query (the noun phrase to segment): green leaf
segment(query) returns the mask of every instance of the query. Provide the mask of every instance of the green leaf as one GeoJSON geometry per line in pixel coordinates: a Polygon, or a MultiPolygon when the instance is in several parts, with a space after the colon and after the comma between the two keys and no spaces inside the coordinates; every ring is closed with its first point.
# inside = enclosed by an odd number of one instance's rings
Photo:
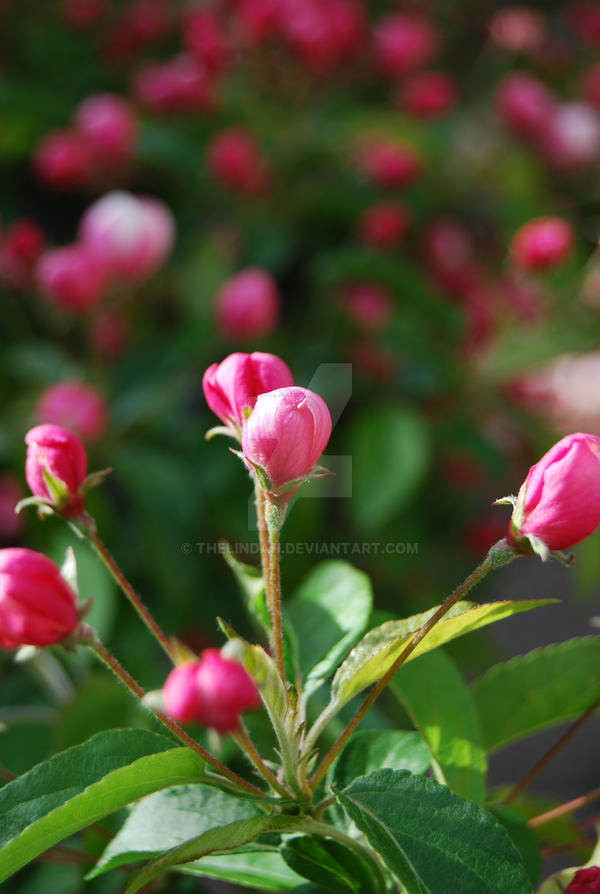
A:
{"type": "Polygon", "coordinates": [[[440,648],[400,667],[390,683],[390,690],[398,699],[423,737],[430,751],[436,779],[445,784],[457,794],[481,804],[485,796],[486,755],[482,745],[478,714],[469,690],[452,661],[440,648]]]}
{"type": "Polygon", "coordinates": [[[418,732],[411,731],[376,730],[361,730],[352,736],[333,766],[331,776],[337,788],[344,788],[356,778],[382,768],[388,768],[396,770],[403,769],[416,774],[424,774],[430,766],[429,750],[418,732]]]}
{"type": "Polygon", "coordinates": [[[536,883],[540,875],[542,864],[539,843],[532,829],[528,827],[526,819],[515,810],[503,804],[492,804],[487,807],[488,811],[493,814],[498,821],[504,828],[519,852],[532,884],[536,883]]]}
{"type": "Polygon", "coordinates": [[[479,712],[484,746],[489,754],[513,741],[545,728],[578,717],[600,696],[600,637],[590,636],[571,640],[536,650],[494,666],[484,675],[473,683],[471,689],[479,712]]]}
{"type": "Polygon", "coordinates": [[[369,530],[379,529],[405,506],[420,485],[429,464],[430,441],[421,416],[407,408],[376,408],[362,413],[352,427],[349,436],[353,465],[353,505],[358,525],[369,530]]]}
{"type": "Polygon", "coordinates": [[[197,876],[218,879],[253,888],[272,891],[294,891],[304,881],[285,862],[278,852],[258,851],[254,853],[244,853],[209,857],[180,867],[180,871],[197,876]]]}
{"type": "Polygon", "coordinates": [[[332,894],[347,894],[352,891],[358,894],[370,894],[377,891],[377,886],[369,866],[355,851],[350,849],[342,843],[331,839],[300,835],[289,839],[281,846],[280,851],[285,861],[296,873],[320,886],[332,894]]]}
{"type": "Polygon", "coordinates": [[[503,829],[491,815],[473,803],[461,798],[433,780],[406,772],[383,769],[357,780],[335,795],[374,849],[379,853],[410,894],[509,894],[531,894],[532,887],[518,853],[503,829]]]}
{"type": "MultiPolygon", "coordinates": [[[[402,620],[387,622],[368,632],[353,649],[335,674],[332,685],[332,701],[339,708],[364,689],[384,676],[402,652],[412,636],[438,610],[437,606],[425,612],[402,620]]],[[[494,622],[537,607],[552,604],[555,600],[531,600],[527,601],[505,601],[473,606],[470,602],[458,602],[438,623],[409,656],[408,662],[458,637],[494,622]]]]}
{"type": "Polygon", "coordinates": [[[226,825],[208,830],[201,835],[170,850],[158,859],[153,861],[132,877],[124,894],[134,894],[155,877],[181,864],[197,860],[210,854],[235,850],[253,841],[265,832],[281,832],[302,824],[303,818],[277,815],[263,815],[229,823],[226,825]]]}
{"type": "Polygon", "coordinates": [[[372,592],[370,582],[366,575],[345,562],[332,560],[319,564],[311,571],[287,606],[286,613],[297,639],[305,697],[313,693],[333,671],[347,652],[366,629],[372,606],[372,592]]]}
{"type": "Polygon", "coordinates": [[[154,857],[191,839],[197,838],[207,830],[239,820],[265,814],[256,804],[202,784],[176,786],[153,794],[139,801],[132,809],[123,826],[104,851],[98,862],[87,877],[92,878],[118,866],[154,857]]]}
{"type": "Polygon", "coordinates": [[[101,733],[84,743],[57,755],[0,789],[0,813],[2,820],[0,831],[0,882],[5,879],[53,845],[86,826],[151,792],[202,775],[204,762],[190,749],[175,747],[172,740],[148,731],[131,729],[101,733]]]}

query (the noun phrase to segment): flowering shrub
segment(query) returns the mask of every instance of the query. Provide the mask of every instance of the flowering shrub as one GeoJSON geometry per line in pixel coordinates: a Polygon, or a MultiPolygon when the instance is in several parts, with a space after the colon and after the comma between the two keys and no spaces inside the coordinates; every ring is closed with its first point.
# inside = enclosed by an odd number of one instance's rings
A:
{"type": "MultiPolygon", "coordinates": [[[[596,884],[592,826],[572,814],[595,796],[594,768],[579,766],[571,802],[532,794],[531,783],[555,754],[541,745],[532,768],[515,748],[511,771],[497,769],[495,752],[540,731],[571,723],[554,747],[561,752],[598,707],[598,645],[589,599],[598,580],[599,276],[596,190],[600,141],[597,9],[589,0],[566,0],[558,5],[408,4],[358,0],[1,0],[0,319],[0,549],[4,548],[0,603],[0,770],[1,776],[0,880],[16,891],[130,891],[157,884],[182,893],[210,878],[272,891],[530,892],[559,865],[568,866],[542,883],[542,894],[596,884]],[[550,609],[523,596],[573,545],[578,559],[567,574],[579,601],[550,609]],[[527,556],[533,583],[516,562],[497,576],[514,599],[500,601],[488,584],[464,598],[494,567],[527,556]],[[551,612],[572,639],[548,646],[551,612]],[[490,622],[513,616],[501,647],[490,622]],[[537,648],[506,661],[506,643],[523,652],[525,636],[537,648]],[[511,491],[512,512],[489,504],[511,491]]],[[[560,595],[563,582],[540,579],[544,595],[560,595]]]]}

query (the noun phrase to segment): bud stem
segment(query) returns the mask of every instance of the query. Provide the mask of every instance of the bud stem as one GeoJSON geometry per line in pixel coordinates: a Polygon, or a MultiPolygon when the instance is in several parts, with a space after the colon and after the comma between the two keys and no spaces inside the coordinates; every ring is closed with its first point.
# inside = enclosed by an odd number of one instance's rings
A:
{"type": "MultiPolygon", "coordinates": [[[[160,722],[174,734],[181,742],[199,755],[205,761],[237,787],[255,795],[264,796],[264,792],[259,789],[239,776],[215,758],[186,733],[175,721],[162,711],[152,708],[148,708],[160,722]]],[[[96,639],[88,645],[97,656],[119,679],[127,689],[131,692],[141,701],[146,695],[145,691],[131,676],[112,654],[96,639]]]]}
{"type": "MultiPolygon", "coordinates": [[[[413,636],[386,674],[376,683],[344,730],[332,746],[311,778],[310,783],[313,789],[317,786],[349,737],[398,670],[425,637],[450,609],[486,576],[492,570],[511,561],[518,556],[503,538],[492,546],[484,560],[445,601],[438,609],[413,636]]],[[[313,739],[312,735],[308,738],[313,739]]]]}
{"type": "Polygon", "coordinates": [[[84,515],[81,525],[77,521],[73,523],[76,528],[92,546],[99,557],[148,629],[157,640],[172,662],[176,663],[173,649],[167,637],[142,602],[95,531],[95,524],[89,524],[89,518],[84,515]]]}
{"type": "Polygon", "coordinates": [[[233,734],[233,737],[257,770],[270,786],[275,791],[285,799],[293,799],[294,796],[280,783],[275,775],[267,766],[262,759],[250,737],[245,725],[240,720],[240,726],[237,732],[233,734]]]}
{"type": "Polygon", "coordinates": [[[574,811],[599,798],[600,798],[600,787],[585,795],[577,798],[563,804],[543,814],[537,816],[529,820],[527,824],[530,827],[536,827],[563,815],[574,811]]]}
{"type": "Polygon", "coordinates": [[[263,556],[263,571],[265,582],[266,601],[270,619],[270,643],[276,665],[281,678],[285,683],[285,675],[281,610],[281,594],[279,556],[280,532],[285,516],[286,506],[273,503],[263,497],[268,538],[267,548],[263,556]],[[266,552],[266,564],[264,560],[266,552]]]}

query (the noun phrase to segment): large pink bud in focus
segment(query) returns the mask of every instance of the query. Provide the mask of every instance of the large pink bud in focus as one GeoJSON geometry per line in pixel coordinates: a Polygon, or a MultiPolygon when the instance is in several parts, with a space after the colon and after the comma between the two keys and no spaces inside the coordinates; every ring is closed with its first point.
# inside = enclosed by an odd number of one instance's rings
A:
{"type": "Polygon", "coordinates": [[[107,418],[106,404],[102,395],[93,387],[76,382],[66,381],[51,386],[42,393],[36,404],[36,415],[40,422],[57,425],[72,432],[84,442],[92,443],[97,440],[105,430],[107,418]]]}
{"type": "Polygon", "coordinates": [[[77,131],[83,136],[92,150],[97,162],[103,168],[110,168],[114,165],[119,165],[129,160],[133,154],[137,139],[137,125],[134,113],[130,104],[121,97],[106,93],[89,96],[76,108],[74,121],[77,131]]]}
{"type": "Polygon", "coordinates": [[[25,468],[26,481],[34,496],[54,503],[61,512],[69,518],[82,513],[84,500],[79,491],[87,473],[87,458],[85,450],[79,439],[70,432],[56,425],[44,424],[35,427],[26,433],[25,441],[28,447],[25,468]],[[64,500],[57,505],[48,490],[44,477],[44,471],[49,473],[62,484],[65,494],[64,500]]]}
{"type": "Polygon", "coordinates": [[[26,645],[42,647],[56,643],[73,633],[79,623],[75,594],[61,576],[58,567],[46,557],[36,552],[21,548],[0,549],[0,648],[11,649],[26,645]]]}
{"type": "Polygon", "coordinates": [[[87,209],[80,222],[80,237],[87,250],[108,273],[118,279],[135,282],[152,275],[161,267],[170,251],[174,240],[174,221],[170,211],[163,203],[152,197],[139,197],[123,191],[113,191],[100,198],[87,209]]]}
{"type": "Polygon", "coordinates": [[[375,25],[373,37],[375,62],[382,73],[391,78],[399,78],[414,70],[424,67],[437,52],[439,40],[437,30],[430,20],[417,14],[400,12],[393,13],[382,19],[375,25]]]}
{"type": "Polygon", "coordinates": [[[519,494],[509,531],[509,540],[520,537],[529,536],[542,542],[548,550],[562,550],[572,546],[591,534],[600,523],[600,438],[592,434],[576,433],[564,437],[547,452],[538,463],[531,467],[519,494]]]}
{"type": "Polygon", "coordinates": [[[568,222],[558,217],[541,217],[529,221],[521,226],[516,232],[510,246],[510,255],[514,264],[524,270],[545,270],[559,265],[567,256],[572,248],[573,238],[572,228],[568,222]]]}
{"type": "Polygon", "coordinates": [[[95,167],[93,156],[87,141],[77,131],[65,130],[54,130],[45,135],[40,141],[36,147],[33,158],[34,167],[39,178],[45,185],[57,189],[72,189],[87,185],[94,179],[95,167]]]}
{"type": "Polygon", "coordinates": [[[204,374],[202,384],[205,397],[210,409],[227,425],[241,430],[244,419],[244,410],[253,408],[259,395],[271,391],[293,385],[293,377],[287,365],[279,357],[267,353],[255,352],[251,354],[233,353],[220,363],[211,365],[204,374]]]}
{"type": "Polygon", "coordinates": [[[102,268],[86,247],[80,244],[75,244],[45,251],[39,258],[36,269],[36,278],[39,289],[52,303],[65,310],[73,312],[83,312],[97,304],[104,298],[106,287],[106,277],[102,268]]]}
{"type": "Polygon", "coordinates": [[[576,872],[571,882],[565,890],[565,894],[600,894],[600,867],[588,867],[580,869],[576,872]]]}
{"type": "Polygon", "coordinates": [[[285,387],[258,396],[253,410],[242,427],[242,452],[247,463],[263,470],[268,479],[268,490],[283,502],[287,501],[298,488],[300,479],[307,479],[327,444],[331,433],[332,423],[328,408],[321,397],[308,389],[297,387],[285,387]],[[295,487],[285,488],[290,482],[297,482],[295,487]],[[283,487],[285,492],[278,493],[283,487]]]}
{"type": "Polygon", "coordinates": [[[260,705],[260,699],[256,685],[240,662],[224,658],[218,649],[206,649],[198,659],[179,665],[172,670],[164,684],[163,697],[166,712],[180,723],[193,721],[216,730],[221,733],[235,732],[239,727],[241,714],[260,705]]]}
{"type": "Polygon", "coordinates": [[[231,339],[243,339],[258,338],[268,335],[275,329],[279,317],[280,299],[276,282],[268,272],[260,268],[247,268],[226,281],[219,290],[216,301],[216,314],[219,327],[225,337],[231,339]]]}

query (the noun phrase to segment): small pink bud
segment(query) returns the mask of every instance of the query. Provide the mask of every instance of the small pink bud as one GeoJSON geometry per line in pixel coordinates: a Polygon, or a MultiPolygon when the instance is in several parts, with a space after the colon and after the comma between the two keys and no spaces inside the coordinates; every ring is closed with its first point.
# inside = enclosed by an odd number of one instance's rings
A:
{"type": "Polygon", "coordinates": [[[542,217],[528,221],[516,231],[510,246],[510,255],[514,264],[524,270],[543,270],[557,266],[566,258],[572,248],[573,236],[570,224],[561,218],[555,217],[542,217]]]}
{"type": "Polygon", "coordinates": [[[88,143],[96,159],[96,164],[108,170],[115,165],[120,165],[129,160],[133,154],[137,139],[137,125],[132,108],[128,102],[117,96],[107,93],[90,96],[77,107],[74,118],[76,129],[88,143]]]}
{"type": "Polygon", "coordinates": [[[73,633],[78,625],[79,619],[76,607],[76,595],[62,578],[58,567],[46,557],[36,552],[21,548],[0,549],[0,648],[13,649],[26,644],[41,647],[56,643],[73,633]]]}
{"type": "Polygon", "coordinates": [[[523,137],[530,139],[536,138],[544,130],[554,113],[556,102],[552,93],[541,81],[527,74],[519,72],[514,72],[504,77],[498,86],[496,97],[498,110],[505,124],[509,129],[523,137]]]}
{"type": "Polygon", "coordinates": [[[375,333],[381,331],[388,323],[392,315],[394,306],[392,298],[387,290],[375,283],[365,282],[359,282],[346,287],[341,294],[342,304],[347,314],[359,328],[366,332],[375,333]]]}
{"type": "Polygon", "coordinates": [[[538,463],[531,467],[519,494],[517,505],[511,524],[509,537],[531,536],[542,542],[549,550],[562,550],[572,546],[591,534],[600,523],[600,438],[592,434],[577,433],[566,436],[551,448],[538,463]]]}
{"type": "Polygon", "coordinates": [[[182,34],[184,47],[198,62],[210,72],[219,73],[226,68],[229,62],[231,53],[227,38],[221,24],[216,15],[199,7],[193,8],[184,16],[182,34]]]}
{"type": "Polygon", "coordinates": [[[102,357],[111,359],[118,356],[123,352],[129,341],[129,331],[126,321],[118,311],[109,309],[96,315],[91,324],[90,333],[91,342],[96,353],[102,357]]]}
{"type": "Polygon", "coordinates": [[[267,353],[255,352],[251,354],[237,353],[232,354],[219,364],[214,364],[207,369],[203,377],[203,388],[206,400],[211,410],[226,424],[241,429],[244,419],[244,409],[254,407],[257,398],[260,394],[293,385],[293,377],[287,365],[279,357],[267,353]]]}
{"type": "Polygon", "coordinates": [[[564,894],[600,894],[600,867],[589,867],[581,869],[576,872],[574,877],[566,889],[564,894]]]}
{"type": "Polygon", "coordinates": [[[18,502],[22,499],[23,495],[20,484],[14,476],[9,474],[2,474],[0,477],[0,541],[7,542],[13,540],[20,532],[22,525],[22,516],[15,513],[15,508],[18,502]]]}
{"type": "Polygon", "coordinates": [[[36,405],[36,415],[40,422],[59,426],[70,431],[83,441],[89,443],[96,441],[105,430],[107,413],[104,398],[95,388],[76,382],[60,382],[44,390],[36,405]]]}
{"type": "Polygon", "coordinates": [[[240,716],[245,711],[259,707],[260,701],[258,691],[254,682],[241,664],[236,661],[224,658],[218,650],[211,648],[204,651],[198,659],[177,666],[170,672],[163,689],[163,697],[166,711],[176,720],[182,722],[194,721],[223,733],[234,732],[239,728],[240,716]]]}
{"type": "Polygon", "coordinates": [[[80,237],[85,248],[101,267],[117,279],[136,282],[154,274],[163,264],[171,249],[174,238],[174,222],[170,210],[159,200],[149,197],[138,197],[126,192],[115,191],[108,193],[91,205],[84,214],[80,223],[80,237]]]}
{"type": "Polygon", "coordinates": [[[247,268],[226,281],[218,292],[216,303],[216,314],[219,327],[224,336],[229,339],[243,339],[258,338],[268,335],[275,329],[279,316],[280,297],[277,286],[272,276],[265,270],[258,268],[247,268]]]}
{"type": "Polygon", "coordinates": [[[97,304],[105,297],[106,279],[104,272],[85,246],[78,243],[44,252],[39,259],[36,269],[36,277],[39,289],[52,303],[65,310],[73,312],[85,311],[97,304]]]}
{"type": "MultiPolygon", "coordinates": [[[[270,483],[269,490],[275,493],[291,482],[307,478],[327,445],[331,433],[332,423],[328,409],[321,397],[308,389],[296,387],[284,387],[261,395],[257,398],[253,411],[242,426],[242,451],[245,459],[252,466],[258,466],[264,471],[270,483]]],[[[297,486],[280,495],[284,501],[288,500],[297,489],[297,486]]]]}
{"type": "Polygon", "coordinates": [[[594,164],[600,155],[600,119],[595,109],[583,102],[569,102],[560,104],[555,110],[538,140],[539,149],[544,158],[556,168],[567,172],[580,170],[594,164]]]}
{"type": "Polygon", "coordinates": [[[359,220],[358,227],[358,235],[361,241],[377,249],[390,250],[397,248],[409,227],[409,218],[407,212],[400,203],[392,201],[381,201],[370,206],[364,211],[359,220]]]}
{"type": "Polygon", "coordinates": [[[45,238],[42,230],[34,221],[26,218],[13,221],[6,229],[0,249],[0,276],[12,287],[18,289],[25,289],[30,283],[34,265],[44,247],[45,238]]]}
{"type": "Polygon", "coordinates": [[[542,48],[547,38],[547,29],[545,19],[538,11],[526,6],[516,5],[502,8],[494,15],[490,24],[490,35],[497,46],[509,52],[534,53],[542,48]]]}
{"type": "Polygon", "coordinates": [[[83,499],[78,491],[86,475],[87,469],[87,458],[85,450],[79,439],[70,432],[58,426],[50,424],[41,424],[26,432],[25,441],[28,447],[25,468],[25,477],[33,495],[42,499],[54,501],[47,487],[43,472],[48,472],[64,486],[67,496],[64,504],[59,506],[60,512],[71,518],[81,513],[83,509],[83,499]]]}
{"type": "Polygon", "coordinates": [[[424,72],[415,75],[406,81],[400,89],[398,95],[398,102],[401,108],[408,114],[416,118],[425,119],[431,119],[439,117],[450,111],[456,103],[457,91],[455,83],[449,76],[439,72],[424,72]]]}
{"type": "Polygon", "coordinates": [[[87,142],[78,132],[67,130],[55,130],[45,135],[36,147],[33,160],[35,169],[41,181],[48,186],[57,189],[72,189],[87,185],[93,180],[95,167],[91,151],[87,142]]]}
{"type": "Polygon", "coordinates": [[[384,75],[391,78],[398,78],[426,65],[437,51],[439,40],[435,27],[429,19],[416,14],[399,12],[390,14],[376,24],[373,35],[375,59],[377,66],[384,75]]]}
{"type": "Polygon", "coordinates": [[[215,178],[229,188],[252,195],[264,193],[269,181],[269,169],[256,143],[251,135],[240,128],[231,128],[218,133],[208,145],[206,156],[207,165],[215,178]]]}
{"type": "Polygon", "coordinates": [[[414,181],[422,173],[422,163],[418,153],[408,144],[400,141],[379,140],[365,144],[359,151],[359,162],[364,175],[375,184],[384,188],[390,188],[403,186],[414,181]]]}
{"type": "Polygon", "coordinates": [[[133,92],[141,104],[154,113],[161,114],[204,112],[212,109],[214,105],[215,83],[214,78],[198,61],[188,54],[182,54],[176,58],[146,66],[135,73],[132,86],[133,92]]]}

